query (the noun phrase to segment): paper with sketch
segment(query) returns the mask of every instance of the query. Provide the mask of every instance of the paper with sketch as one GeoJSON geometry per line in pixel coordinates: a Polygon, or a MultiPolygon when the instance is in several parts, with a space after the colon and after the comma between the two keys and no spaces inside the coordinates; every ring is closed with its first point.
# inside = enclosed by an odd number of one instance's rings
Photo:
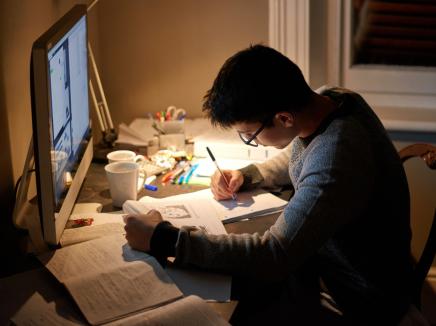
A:
{"type": "Polygon", "coordinates": [[[123,205],[123,209],[125,213],[145,213],[153,209],[158,210],[162,215],[163,219],[170,222],[176,227],[189,226],[194,226],[202,229],[211,234],[227,234],[223,224],[219,221],[217,213],[213,210],[207,210],[201,205],[197,205],[192,202],[188,203],[182,202],[181,201],[161,200],[146,202],[128,200],[123,205]]]}
{"type": "Polygon", "coordinates": [[[87,320],[93,325],[117,319],[144,309],[158,306],[174,300],[182,296],[181,292],[154,258],[148,254],[131,249],[122,235],[113,235],[85,242],[59,249],[54,252],[48,253],[38,257],[48,269],[60,282],[64,283],[87,320]]]}
{"type": "Polygon", "coordinates": [[[105,325],[110,326],[127,326],[131,325],[140,326],[150,326],[154,325],[165,326],[179,326],[190,325],[213,326],[226,326],[231,324],[226,321],[215,311],[197,296],[189,296],[182,299],[161,307],[128,317],[105,325]]]}
{"type": "Polygon", "coordinates": [[[72,215],[69,220],[75,220],[85,218],[92,218],[93,220],[92,224],[88,226],[84,226],[73,228],[66,228],[62,234],[60,239],[60,243],[62,247],[98,238],[109,235],[120,234],[124,234],[125,232],[124,227],[123,214],[101,213],[82,213],[72,215]]]}
{"type": "Polygon", "coordinates": [[[279,198],[272,194],[261,189],[237,193],[237,200],[228,200],[218,201],[213,198],[210,188],[194,192],[158,199],[146,196],[141,198],[138,202],[145,203],[154,203],[165,204],[166,202],[190,204],[203,215],[217,216],[223,223],[228,223],[239,220],[268,214],[280,211],[286,206],[288,202],[279,198]]]}

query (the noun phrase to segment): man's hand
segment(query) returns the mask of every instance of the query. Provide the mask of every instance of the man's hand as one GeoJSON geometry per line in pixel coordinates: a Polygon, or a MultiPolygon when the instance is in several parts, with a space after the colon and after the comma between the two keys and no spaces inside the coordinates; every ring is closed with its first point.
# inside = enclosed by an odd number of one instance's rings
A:
{"type": "Polygon", "coordinates": [[[124,228],[126,232],[126,238],[130,246],[134,249],[146,252],[150,251],[150,242],[155,228],[159,223],[163,221],[161,214],[156,210],[151,210],[146,214],[128,215],[124,218],[126,223],[124,228]]]}
{"type": "Polygon", "coordinates": [[[223,170],[223,173],[229,183],[229,188],[227,185],[220,172],[217,169],[211,179],[211,190],[213,194],[215,199],[219,200],[223,200],[232,198],[232,194],[237,192],[240,188],[243,183],[244,179],[242,173],[238,170],[223,170]]]}

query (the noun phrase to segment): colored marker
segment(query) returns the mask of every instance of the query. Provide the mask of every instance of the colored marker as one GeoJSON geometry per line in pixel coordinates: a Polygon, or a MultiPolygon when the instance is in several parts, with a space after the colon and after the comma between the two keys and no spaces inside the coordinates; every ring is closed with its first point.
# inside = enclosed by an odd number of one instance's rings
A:
{"type": "Polygon", "coordinates": [[[158,189],[158,187],[157,186],[148,184],[144,184],[144,189],[152,191],[157,191],[158,189]]]}

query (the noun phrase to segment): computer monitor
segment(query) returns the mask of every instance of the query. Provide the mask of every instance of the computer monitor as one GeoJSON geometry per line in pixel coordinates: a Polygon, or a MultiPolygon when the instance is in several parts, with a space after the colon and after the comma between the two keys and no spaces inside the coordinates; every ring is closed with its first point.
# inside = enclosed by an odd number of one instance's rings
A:
{"type": "Polygon", "coordinates": [[[31,90],[34,155],[39,216],[41,223],[44,240],[50,244],[58,244],[66,223],[72,211],[92,158],[92,144],[89,105],[89,91],[87,37],[87,18],[85,5],[76,5],[47,31],[33,43],[31,58],[31,90]]]}

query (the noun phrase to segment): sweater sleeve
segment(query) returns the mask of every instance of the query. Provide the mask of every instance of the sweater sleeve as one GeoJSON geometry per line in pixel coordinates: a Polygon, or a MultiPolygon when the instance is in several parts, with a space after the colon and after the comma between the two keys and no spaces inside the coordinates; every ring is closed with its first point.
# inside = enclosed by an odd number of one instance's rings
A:
{"type": "Polygon", "coordinates": [[[292,143],[291,143],[280,152],[280,153],[264,162],[250,165],[241,169],[240,170],[244,177],[244,182],[240,190],[247,190],[259,187],[272,188],[280,186],[289,185],[291,182],[289,174],[289,162],[292,143]]]}
{"type": "Polygon", "coordinates": [[[235,275],[249,275],[253,277],[281,279],[298,269],[308,258],[316,253],[332,235],[361,212],[368,203],[373,181],[374,171],[369,145],[365,145],[365,140],[356,145],[355,138],[344,137],[344,144],[337,145],[335,140],[311,143],[301,171],[294,195],[274,225],[262,235],[258,234],[234,234],[217,236],[209,235],[199,230],[181,228],[176,246],[176,263],[183,265],[195,265],[202,268],[231,273],[235,275]]]}

